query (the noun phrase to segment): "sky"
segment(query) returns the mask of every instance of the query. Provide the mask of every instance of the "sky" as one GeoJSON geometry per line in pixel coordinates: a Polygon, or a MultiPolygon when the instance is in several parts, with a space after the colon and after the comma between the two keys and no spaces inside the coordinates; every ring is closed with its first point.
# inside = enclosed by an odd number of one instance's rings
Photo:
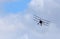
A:
{"type": "Polygon", "coordinates": [[[60,10],[59,12],[60,8],[60,0],[0,0],[0,39],[60,39],[60,10]],[[50,21],[49,25],[48,26],[44,25],[41,27],[39,24],[38,26],[34,20],[33,22],[33,16],[36,15],[46,20],[50,21]]]}

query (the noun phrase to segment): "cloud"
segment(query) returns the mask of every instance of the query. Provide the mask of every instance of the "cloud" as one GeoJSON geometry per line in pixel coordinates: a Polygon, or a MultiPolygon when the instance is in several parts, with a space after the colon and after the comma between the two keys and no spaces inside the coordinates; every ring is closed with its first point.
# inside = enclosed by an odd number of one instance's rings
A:
{"type": "Polygon", "coordinates": [[[18,14],[14,15],[16,14],[12,15],[14,14],[10,14],[5,16],[1,18],[0,19],[0,39],[14,39],[14,37],[17,38],[16,36],[18,32],[21,32],[21,34],[23,30],[24,31],[26,27],[25,26],[21,21],[21,16],[19,14],[17,15],[18,14]]]}
{"type": "Polygon", "coordinates": [[[51,9],[55,7],[59,7],[59,4],[53,0],[32,0],[29,5],[31,6],[29,7],[32,7],[36,9],[39,8],[39,9],[42,8],[40,9],[49,8],[47,9],[51,8],[51,9]]]}
{"type": "MultiPolygon", "coordinates": [[[[36,13],[36,15],[38,14],[38,15],[42,17],[43,15],[43,18],[44,16],[46,20],[47,17],[45,17],[47,15],[50,20],[49,15],[52,16],[49,14],[50,15],[47,14],[48,12],[51,13],[50,9],[57,7],[59,7],[59,4],[55,2],[52,0],[33,0],[29,3],[29,7],[26,11],[26,14],[22,14],[24,15],[18,13],[16,14],[10,14],[0,18],[0,39],[59,39],[60,37],[59,38],[60,34],[60,33],[59,29],[58,29],[56,24],[55,23],[51,23],[47,28],[46,30],[48,31],[44,32],[41,30],[40,29],[39,25],[37,25],[33,22],[35,21],[32,21],[32,15],[33,15],[36,13]],[[39,12],[37,14],[36,12],[37,12],[39,12]],[[33,11],[32,12],[32,10],[33,8],[33,11]],[[33,12],[34,12],[34,13],[31,13],[33,12]],[[35,12],[34,11],[37,11],[35,12]],[[41,15],[42,13],[42,16],[41,15]],[[26,33],[27,33],[27,34],[26,35],[26,33]],[[30,12],[30,11],[31,11],[31,12],[30,12]]],[[[43,25],[43,31],[45,27],[43,25]]],[[[52,21],[52,20],[51,19],[51,21],[52,21]]]]}
{"type": "Polygon", "coordinates": [[[38,10],[38,11],[43,9],[44,5],[44,0],[33,0],[29,3],[29,7],[36,11],[38,10]]]}
{"type": "Polygon", "coordinates": [[[60,7],[60,3],[59,5],[56,1],[52,0],[32,0],[29,5],[29,8],[37,13],[34,14],[39,14],[44,15],[44,13],[47,17],[47,15],[50,16],[51,14],[51,16],[55,13],[52,12],[54,8],[56,8],[60,7]]]}
{"type": "Polygon", "coordinates": [[[24,19],[27,21],[30,21],[32,17],[32,16],[33,15],[28,13],[24,15],[24,19]]]}
{"type": "Polygon", "coordinates": [[[46,19],[50,21],[55,22],[58,26],[60,22],[59,23],[60,19],[59,17],[60,15],[60,10],[59,12],[60,8],[60,5],[59,0],[31,0],[31,2],[29,4],[29,9],[27,9],[31,12],[30,13],[34,15],[35,14],[42,18],[46,19]],[[43,6],[42,7],[42,5],[43,5],[43,6]],[[58,16],[57,17],[57,15],[58,15],[58,16]],[[59,20],[59,21],[58,22],[58,20],[59,20]]]}
{"type": "Polygon", "coordinates": [[[49,26],[48,31],[43,33],[38,32],[40,31],[32,30],[32,32],[30,31],[32,35],[31,36],[33,39],[37,38],[40,39],[58,39],[56,38],[60,39],[59,35],[60,37],[60,31],[59,30],[54,23],[51,23],[49,26]],[[34,37],[32,37],[32,36],[33,36],[34,37]]]}
{"type": "Polygon", "coordinates": [[[25,34],[19,39],[29,39],[27,34],[25,34]]]}
{"type": "Polygon", "coordinates": [[[44,5],[44,0],[33,0],[30,2],[30,6],[34,7],[34,6],[39,8],[41,5],[41,9],[44,5]]]}
{"type": "MultiPolygon", "coordinates": [[[[60,4],[58,4],[56,1],[53,0],[33,0],[30,2],[30,4],[29,4],[29,9],[28,10],[30,11],[31,14],[33,14],[33,15],[36,14],[36,15],[39,15],[41,17],[46,19],[49,20],[54,23],[52,23],[47,27],[47,31],[46,32],[43,32],[42,30],[39,29],[38,25],[37,25],[37,28],[36,25],[34,23],[32,24],[33,26],[31,27],[31,29],[29,28],[30,30],[29,31],[30,33],[29,34],[30,39],[60,39],[59,35],[60,36],[60,29],[58,29],[56,22],[53,22],[54,21],[56,20],[53,18],[57,16],[54,16],[54,14],[57,14],[57,13],[52,13],[55,12],[55,11],[52,10],[57,9],[56,11],[58,10],[59,11],[57,8],[60,8],[60,4]],[[32,28],[32,27],[34,27],[32,28]],[[54,17],[53,16],[54,16],[54,17]]],[[[57,21],[58,21],[58,18],[57,21]]],[[[30,25],[29,25],[30,26],[30,25]]],[[[60,25],[59,25],[60,26],[60,25]]],[[[44,26],[43,26],[44,27],[44,26]]],[[[44,29],[43,29],[44,30],[44,29]]]]}

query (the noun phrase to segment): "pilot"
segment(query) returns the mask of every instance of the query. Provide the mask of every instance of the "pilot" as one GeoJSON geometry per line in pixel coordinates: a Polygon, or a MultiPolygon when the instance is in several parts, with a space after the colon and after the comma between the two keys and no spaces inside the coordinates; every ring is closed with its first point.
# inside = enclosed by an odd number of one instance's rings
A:
{"type": "Polygon", "coordinates": [[[41,25],[42,26],[43,21],[41,19],[39,22],[41,25]]]}

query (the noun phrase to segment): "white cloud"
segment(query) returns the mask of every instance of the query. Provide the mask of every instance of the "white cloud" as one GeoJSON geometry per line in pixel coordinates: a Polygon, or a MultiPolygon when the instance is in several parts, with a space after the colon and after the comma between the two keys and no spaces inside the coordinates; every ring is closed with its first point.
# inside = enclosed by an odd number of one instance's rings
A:
{"type": "Polygon", "coordinates": [[[45,15],[43,14],[45,14],[49,16],[50,15],[55,14],[51,12],[53,11],[52,10],[55,8],[56,8],[60,7],[60,3],[59,5],[56,1],[52,0],[32,0],[29,5],[29,8],[34,11],[38,13],[39,14],[45,15]]]}
{"type": "Polygon", "coordinates": [[[26,14],[25,13],[24,17],[26,21],[27,21],[31,20],[32,16],[32,14],[28,14],[30,13],[26,14]]]}
{"type": "Polygon", "coordinates": [[[41,9],[44,5],[44,0],[33,0],[30,2],[30,6],[35,7],[40,7],[41,5],[41,9]]]}
{"type": "MultiPolygon", "coordinates": [[[[60,5],[53,0],[32,0],[29,5],[29,9],[28,10],[30,11],[31,14],[32,14],[32,12],[34,12],[33,15],[36,14],[37,15],[38,14],[40,16],[42,15],[43,17],[45,17],[45,19],[48,17],[49,19],[48,20],[53,19],[53,20],[50,21],[53,22],[54,21],[54,18],[51,16],[55,14],[53,13],[52,12],[54,8],[57,8],[60,7],[60,5]],[[44,16],[47,16],[47,17],[44,16]],[[36,13],[36,12],[38,12],[36,13]],[[34,11],[35,11],[35,12],[34,11]],[[42,11],[42,12],[41,12],[42,11]]],[[[30,27],[28,27],[29,28],[29,32],[31,32],[29,33],[30,38],[32,38],[32,39],[60,39],[59,35],[60,36],[60,29],[58,29],[57,25],[55,23],[51,23],[48,28],[48,27],[46,32],[42,32],[39,30],[38,24],[36,28],[36,25],[35,24],[32,24],[32,27],[29,25],[30,27]],[[32,27],[34,27],[32,28],[32,27]],[[31,27],[31,28],[30,27],[31,27]]],[[[27,15],[26,18],[30,18],[27,15]]],[[[28,24],[28,23],[27,24],[28,24]]],[[[43,26],[44,27],[44,26],[43,26]]]]}
{"type": "Polygon", "coordinates": [[[32,0],[29,5],[32,9],[37,11],[38,10],[42,10],[44,6],[44,0],[32,0]]]}
{"type": "MultiPolygon", "coordinates": [[[[53,22],[54,21],[54,18],[51,16],[55,14],[53,13],[52,12],[54,8],[57,8],[60,7],[60,5],[56,2],[54,0],[33,0],[30,2],[30,4],[29,4],[29,9],[28,10],[30,11],[31,14],[32,14],[32,12],[34,12],[33,15],[35,14],[37,15],[38,14],[40,16],[42,15],[46,19],[48,17],[49,19],[48,20],[53,19],[53,20],[50,21],[53,22]],[[44,16],[47,16],[47,17],[44,16]],[[37,13],[36,13],[37,12],[37,13]]],[[[32,26],[31,29],[29,28],[30,30],[29,30],[30,33],[29,34],[30,34],[30,38],[32,38],[32,39],[60,39],[59,35],[60,36],[60,31],[55,23],[51,23],[48,28],[48,27],[46,32],[42,32],[39,29],[38,25],[37,25],[37,28],[35,24],[32,24],[32,26]],[[34,27],[32,30],[32,27],[34,27]],[[35,27],[36,27],[36,28],[35,27]]],[[[28,23],[27,23],[28,24],[28,23]]],[[[30,26],[30,25],[29,25],[30,26]]],[[[44,27],[44,26],[43,26],[44,27]]]]}
{"type": "Polygon", "coordinates": [[[39,8],[44,9],[45,7],[50,8],[59,7],[59,4],[57,3],[53,0],[32,0],[29,5],[31,6],[29,7],[32,7],[36,9],[38,8],[41,9],[39,8]]]}
{"type": "MultiPolygon", "coordinates": [[[[32,33],[31,38],[33,34],[33,39],[38,38],[41,39],[60,39],[59,35],[60,37],[60,31],[59,30],[54,23],[51,23],[49,26],[48,31],[43,33],[41,33],[35,30],[32,30],[32,33]],[[36,38],[34,38],[34,37],[35,37],[36,38]]],[[[30,30],[30,32],[31,32],[31,31],[30,30]]]]}
{"type": "Polygon", "coordinates": [[[18,32],[19,32],[23,33],[21,32],[26,29],[25,25],[21,22],[22,17],[18,14],[17,16],[17,14],[13,15],[14,14],[10,14],[4,17],[0,18],[0,39],[13,39],[14,37],[17,38],[16,36],[18,32]]]}
{"type": "Polygon", "coordinates": [[[29,39],[27,34],[25,34],[22,36],[21,37],[20,39],[29,39]]]}

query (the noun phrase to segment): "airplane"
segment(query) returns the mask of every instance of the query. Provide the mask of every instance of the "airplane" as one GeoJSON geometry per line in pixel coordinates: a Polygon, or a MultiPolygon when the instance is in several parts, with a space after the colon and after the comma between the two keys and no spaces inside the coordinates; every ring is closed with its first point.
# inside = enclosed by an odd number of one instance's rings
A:
{"type": "Polygon", "coordinates": [[[37,24],[43,26],[41,25],[45,25],[48,26],[50,22],[51,21],[49,21],[42,19],[39,17],[35,15],[34,15],[33,19],[37,24]]]}

